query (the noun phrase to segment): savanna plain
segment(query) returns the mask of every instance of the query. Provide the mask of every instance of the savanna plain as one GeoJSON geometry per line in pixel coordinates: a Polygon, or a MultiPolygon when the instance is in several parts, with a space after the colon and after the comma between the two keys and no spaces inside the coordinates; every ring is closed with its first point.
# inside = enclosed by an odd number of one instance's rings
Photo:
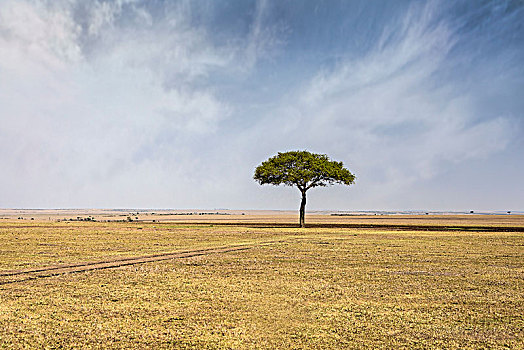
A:
{"type": "Polygon", "coordinates": [[[87,222],[68,212],[75,221],[59,219],[65,214],[47,213],[19,219],[12,213],[0,218],[0,348],[13,349],[51,348],[254,349],[364,349],[379,348],[522,349],[524,339],[524,215],[447,215],[433,216],[335,217],[327,215],[308,215],[306,228],[295,227],[296,215],[254,214],[173,216],[139,213],[127,220],[126,214],[112,214],[116,220],[94,215],[87,222]]]}

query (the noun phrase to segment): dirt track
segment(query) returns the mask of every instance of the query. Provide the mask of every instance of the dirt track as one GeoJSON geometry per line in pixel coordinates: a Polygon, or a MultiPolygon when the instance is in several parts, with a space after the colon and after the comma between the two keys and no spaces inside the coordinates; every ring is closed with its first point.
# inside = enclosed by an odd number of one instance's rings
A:
{"type": "Polygon", "coordinates": [[[69,273],[74,273],[102,269],[114,268],[123,266],[132,265],[171,259],[192,257],[202,255],[222,253],[245,250],[250,249],[254,247],[279,242],[277,241],[273,241],[254,244],[236,245],[221,247],[174,252],[159,254],[124,258],[82,263],[74,264],[68,264],[48,266],[32,269],[27,269],[4,271],[0,272],[0,285],[5,284],[19,282],[41,278],[54,276],[69,273]]]}
{"type": "MultiPolygon", "coordinates": [[[[245,250],[260,246],[284,241],[279,240],[248,244],[241,244],[211,248],[199,249],[123,258],[117,258],[91,262],[45,266],[39,268],[4,271],[0,271],[0,285],[59,275],[69,273],[83,272],[91,270],[106,269],[157,261],[198,256],[202,255],[222,253],[245,250]]],[[[365,229],[383,229],[395,231],[462,231],[485,232],[524,232],[524,226],[483,226],[443,225],[415,225],[381,224],[371,223],[367,224],[353,223],[309,223],[307,228],[342,228],[365,229]]],[[[177,222],[169,225],[195,225],[204,224],[214,226],[239,226],[259,228],[296,228],[297,224],[280,223],[211,222],[202,222],[194,221],[189,223],[177,222]]],[[[4,228],[11,228],[14,226],[7,226],[4,228]]]]}

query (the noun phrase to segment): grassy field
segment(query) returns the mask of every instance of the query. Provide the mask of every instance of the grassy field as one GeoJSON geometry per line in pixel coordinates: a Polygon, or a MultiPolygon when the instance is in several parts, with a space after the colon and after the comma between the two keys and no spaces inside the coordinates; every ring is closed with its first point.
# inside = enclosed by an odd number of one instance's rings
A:
{"type": "MultiPolygon", "coordinates": [[[[247,224],[238,226],[186,223],[135,223],[57,222],[1,220],[0,228],[0,272],[59,264],[240,244],[250,246],[247,250],[164,261],[15,282],[0,278],[0,348],[219,348],[316,348],[320,349],[375,348],[506,348],[517,349],[524,347],[524,236],[522,232],[420,231],[385,229],[355,229],[332,226],[301,229],[289,227],[257,226],[247,224]]],[[[524,226],[524,217],[512,216],[512,226],[524,226]]],[[[475,226],[484,225],[471,219],[465,224],[475,226]]],[[[407,225],[415,219],[406,218],[400,222],[407,225]]],[[[355,218],[336,218],[341,222],[355,218]]],[[[486,226],[498,224],[490,221],[486,226]]]]}

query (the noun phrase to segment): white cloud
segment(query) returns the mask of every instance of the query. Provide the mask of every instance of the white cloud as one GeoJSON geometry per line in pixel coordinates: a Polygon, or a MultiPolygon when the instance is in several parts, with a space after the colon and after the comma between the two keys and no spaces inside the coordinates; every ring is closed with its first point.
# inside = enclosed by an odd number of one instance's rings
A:
{"type": "Polygon", "coordinates": [[[460,80],[440,81],[438,75],[456,41],[455,35],[445,22],[436,20],[437,7],[431,3],[425,6],[413,5],[409,13],[384,31],[383,38],[371,52],[361,58],[342,61],[333,69],[320,71],[311,81],[309,85],[284,99],[277,110],[272,110],[252,133],[268,136],[258,146],[270,152],[276,144],[279,150],[306,148],[315,151],[327,153],[338,159],[343,160],[357,173],[358,180],[349,197],[343,189],[331,193],[331,203],[348,206],[352,203],[371,208],[382,208],[396,202],[395,197],[403,196],[415,183],[436,177],[451,164],[489,156],[503,150],[515,136],[510,117],[494,115],[489,119],[480,122],[476,115],[477,91],[465,91],[459,87],[460,80]]]}
{"type": "Polygon", "coordinates": [[[242,51],[244,56],[243,69],[248,70],[252,69],[260,58],[270,58],[274,55],[278,48],[283,45],[284,39],[283,35],[286,31],[285,27],[281,24],[275,25],[267,25],[270,14],[270,5],[267,0],[257,0],[256,5],[253,22],[251,25],[245,46],[242,51]]]}
{"type": "Polygon", "coordinates": [[[405,16],[392,20],[373,49],[363,55],[337,59],[337,65],[307,66],[296,81],[309,83],[299,86],[283,80],[293,61],[287,56],[279,62],[277,53],[285,47],[286,22],[274,19],[275,3],[260,0],[253,10],[251,25],[227,39],[214,40],[209,27],[189,22],[195,5],[187,0],[163,6],[159,12],[149,11],[143,2],[131,0],[87,2],[70,0],[48,2],[7,0],[0,2],[0,180],[2,192],[0,206],[210,207],[219,206],[287,208],[296,206],[295,190],[259,188],[252,180],[252,172],[257,163],[280,150],[301,149],[322,152],[347,163],[357,175],[357,184],[350,190],[336,187],[313,193],[312,207],[351,208],[384,208],[395,204],[414,184],[433,179],[457,164],[503,152],[516,133],[509,114],[497,113],[486,118],[478,118],[479,92],[461,87],[459,78],[439,78],[456,44],[457,32],[438,16],[436,3],[413,5],[405,16]],[[289,88],[281,100],[267,101],[267,96],[254,96],[252,101],[241,101],[242,89],[254,87],[255,91],[270,91],[282,83],[289,88]],[[278,78],[265,79],[269,73],[278,78]]]}
{"type": "MultiPolygon", "coordinates": [[[[0,87],[2,135],[0,160],[5,166],[0,180],[11,188],[11,201],[2,204],[22,205],[34,193],[49,193],[56,191],[55,199],[83,187],[91,189],[98,185],[106,191],[110,191],[103,183],[137,176],[136,183],[142,183],[155,174],[139,168],[142,162],[161,161],[164,157],[159,152],[168,152],[174,157],[187,149],[169,149],[180,145],[176,138],[199,137],[215,133],[219,123],[230,116],[230,107],[216,97],[210,88],[194,89],[192,85],[196,79],[228,62],[228,58],[206,41],[205,33],[187,26],[181,20],[173,21],[173,17],[150,26],[121,26],[116,23],[124,2],[117,3],[95,2],[87,16],[86,33],[74,19],[74,1],[46,6],[41,2],[11,1],[0,3],[0,87]],[[82,50],[81,40],[84,35],[92,36],[95,42],[87,56],[82,50]],[[166,149],[159,151],[158,143],[167,144],[166,149]]],[[[145,10],[132,5],[140,20],[148,17],[145,10]]],[[[42,199],[36,199],[34,203],[45,203],[42,199]]],[[[187,164],[179,164],[182,170],[187,164]]],[[[58,200],[57,204],[69,202],[58,200]]]]}

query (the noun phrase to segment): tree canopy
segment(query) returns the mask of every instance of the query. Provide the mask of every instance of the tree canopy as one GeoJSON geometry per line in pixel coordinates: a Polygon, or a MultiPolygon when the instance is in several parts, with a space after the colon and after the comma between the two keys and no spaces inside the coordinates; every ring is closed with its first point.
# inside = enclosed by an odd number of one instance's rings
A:
{"type": "Polygon", "coordinates": [[[326,186],[336,184],[350,185],[354,183],[355,177],[349,170],[345,168],[342,162],[332,161],[326,154],[316,154],[305,151],[291,151],[287,152],[281,152],[265,161],[255,169],[254,179],[261,185],[265,184],[278,185],[283,184],[289,186],[295,186],[302,192],[302,199],[300,211],[300,226],[304,227],[304,211],[306,200],[306,191],[317,186],[326,186]]]}

